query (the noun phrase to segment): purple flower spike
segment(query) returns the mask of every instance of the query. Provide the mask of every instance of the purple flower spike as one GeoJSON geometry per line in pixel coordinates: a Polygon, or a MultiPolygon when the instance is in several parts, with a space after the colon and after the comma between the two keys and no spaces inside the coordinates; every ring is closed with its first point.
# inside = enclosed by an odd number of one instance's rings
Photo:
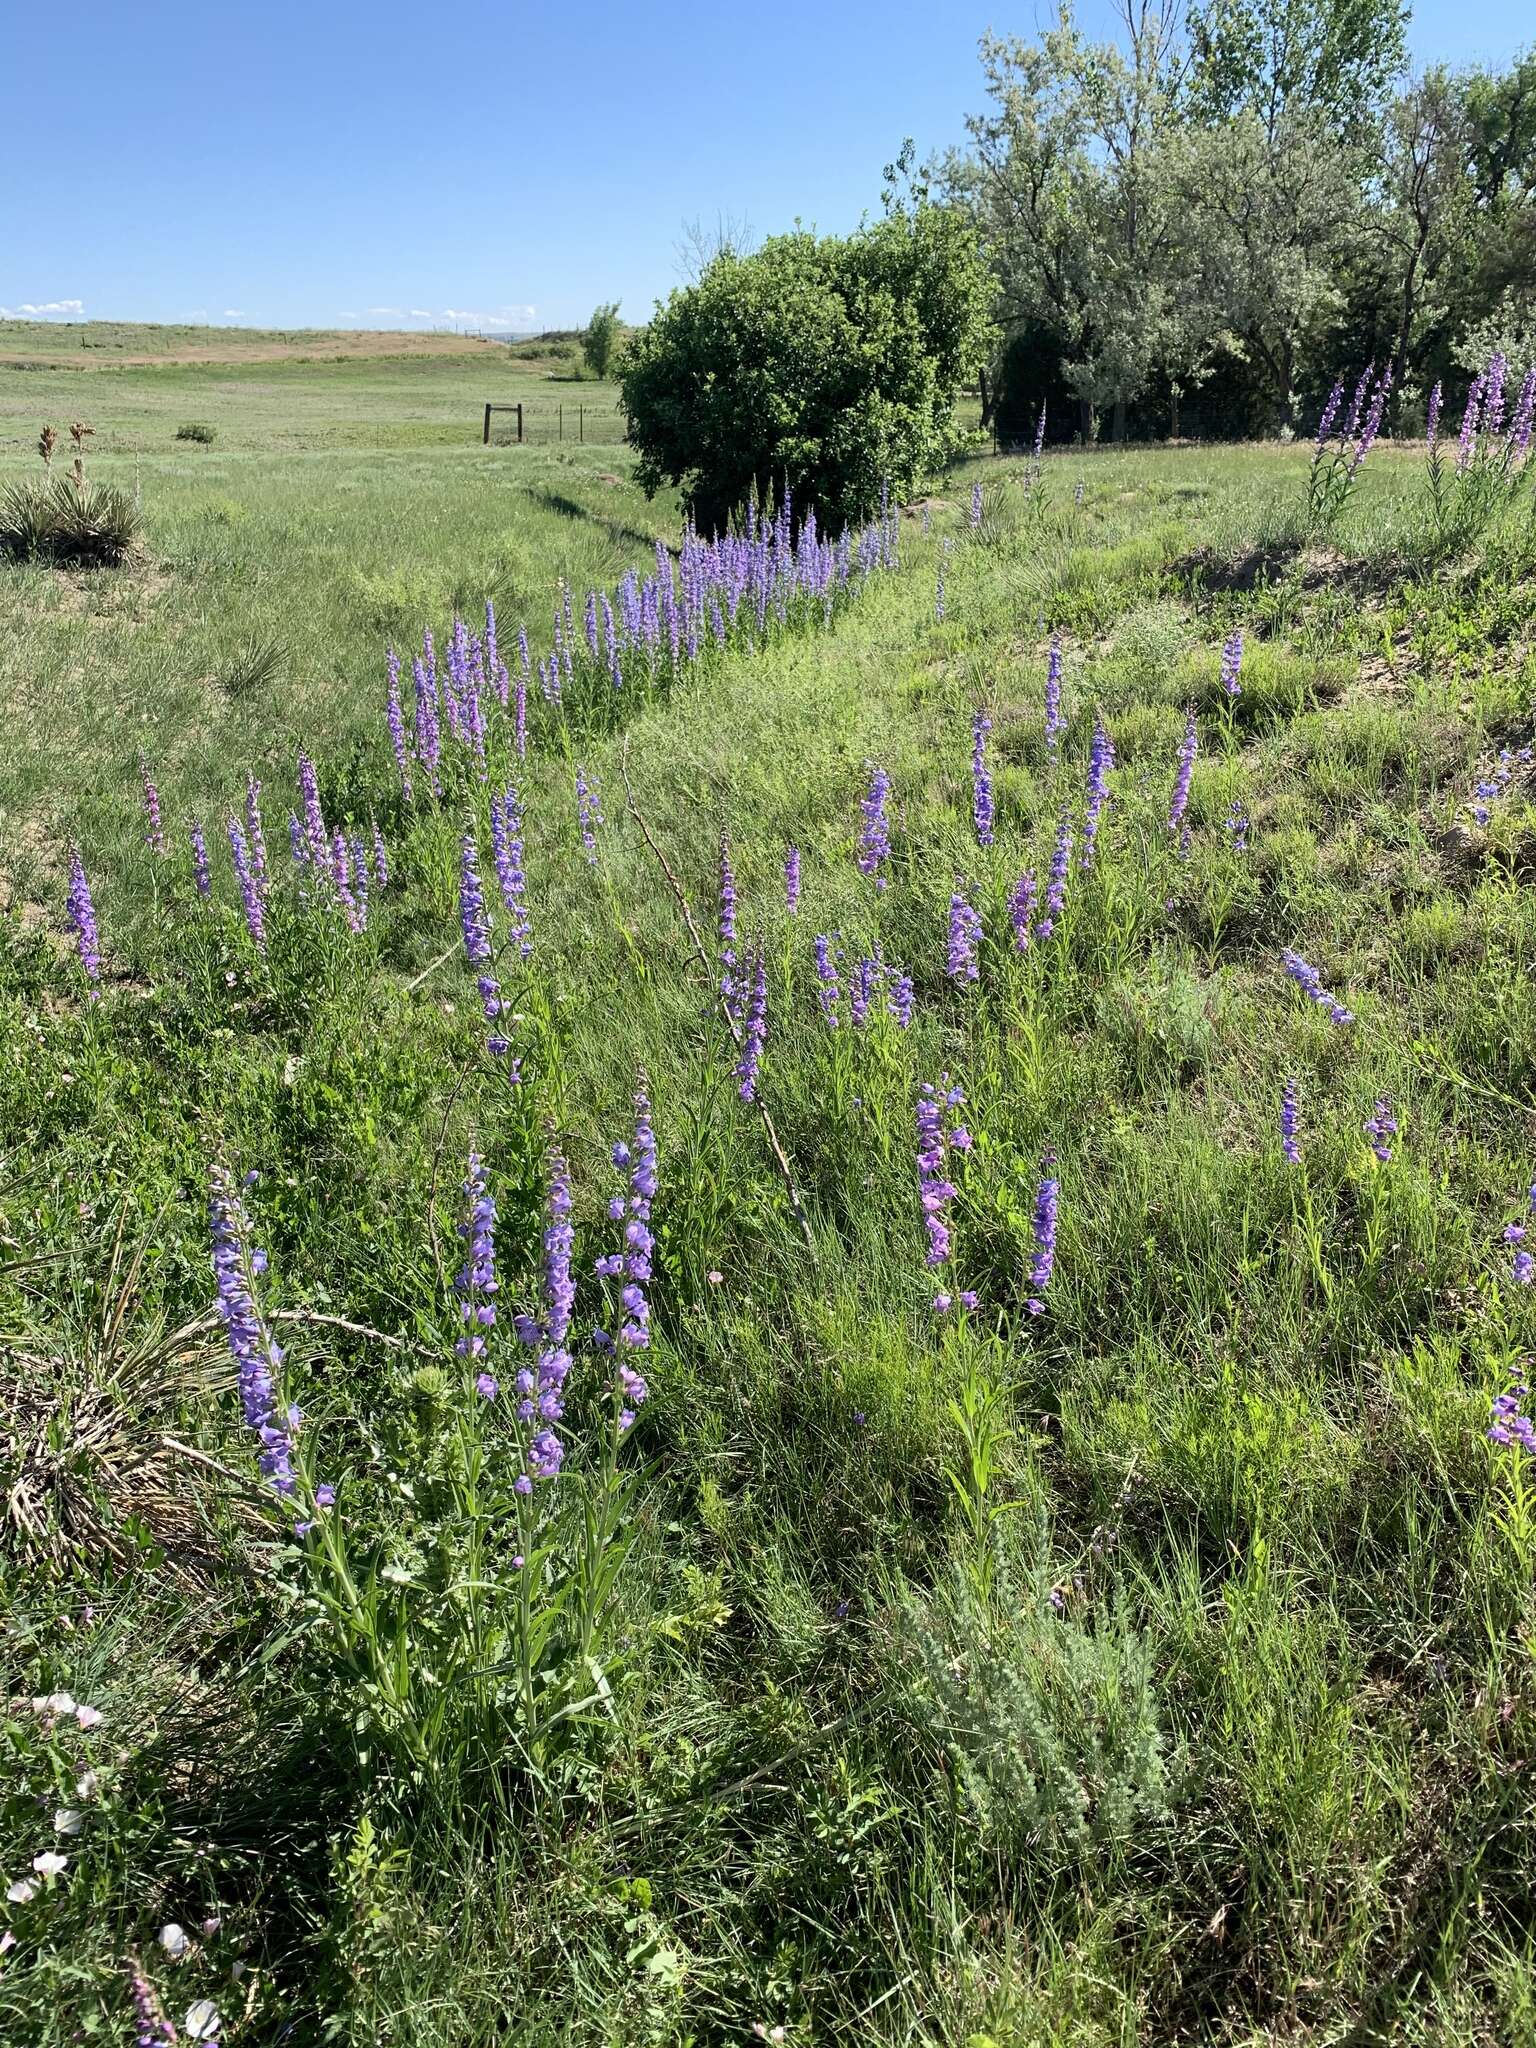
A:
{"type": "Polygon", "coordinates": [[[1302,1163],[1298,1140],[1299,1116],[1299,1085],[1295,1077],[1289,1077],[1284,1086],[1280,1114],[1280,1125],[1283,1157],[1293,1166],[1302,1163]]]}
{"type": "Polygon", "coordinates": [[[1051,937],[1055,930],[1057,918],[1064,912],[1071,868],[1073,841],[1071,808],[1062,806],[1049,876],[1044,915],[1036,926],[1035,936],[1042,940],[1051,937]]]}
{"type": "Polygon", "coordinates": [[[950,900],[946,971],[951,979],[975,983],[979,978],[979,947],[982,934],[982,919],[963,891],[963,885],[958,884],[950,900]]]}
{"type": "Polygon", "coordinates": [[[1187,707],[1185,736],[1180,748],[1175,783],[1170,806],[1168,825],[1170,832],[1177,832],[1183,822],[1188,803],[1198,745],[1197,721],[1194,706],[1187,707]]]}
{"type": "Polygon", "coordinates": [[[1243,633],[1237,628],[1228,637],[1224,644],[1221,660],[1220,679],[1223,690],[1229,698],[1235,698],[1241,694],[1240,674],[1244,649],[1243,633]]]}
{"type": "Polygon", "coordinates": [[[258,952],[265,954],[266,946],[264,898],[253,869],[245,831],[239,820],[231,816],[226,824],[235,872],[249,935],[258,952]]]}
{"type": "Polygon", "coordinates": [[[1288,948],[1282,950],[1282,960],[1286,971],[1314,1004],[1329,1011],[1330,1021],[1337,1025],[1353,1022],[1353,1014],[1341,1005],[1333,995],[1323,986],[1319,972],[1297,953],[1288,948]]]}
{"type": "Polygon", "coordinates": [[[70,879],[67,901],[70,920],[76,934],[78,954],[88,985],[88,997],[94,1000],[98,992],[95,985],[99,980],[101,963],[98,926],[91,893],[78,846],[71,846],[70,879]]]}
{"type": "Polygon", "coordinates": [[[515,786],[509,784],[503,794],[492,793],[490,807],[493,861],[503,901],[509,916],[511,942],[517,945],[520,957],[526,961],[533,956],[533,944],[527,902],[527,888],[524,867],[523,815],[520,796],[515,786]]]}
{"type": "Polygon", "coordinates": [[[836,1031],[839,1024],[837,1008],[840,991],[832,938],[821,933],[814,939],[814,953],[817,978],[817,994],[820,1010],[829,1028],[836,1031]]]}
{"type": "Polygon", "coordinates": [[[718,921],[719,939],[720,993],[727,1015],[733,1023],[739,1022],[743,993],[736,983],[737,891],[727,838],[722,832],[719,857],[719,908],[718,921]]]}
{"type": "Polygon", "coordinates": [[[211,894],[212,884],[208,853],[203,829],[199,821],[193,820],[189,834],[191,846],[194,884],[200,898],[207,899],[211,894]]]}
{"type": "Polygon", "coordinates": [[[1062,713],[1062,678],[1063,662],[1060,633],[1053,635],[1049,650],[1045,696],[1045,737],[1048,750],[1055,753],[1060,733],[1065,729],[1066,721],[1062,713]]]}
{"type": "Polygon", "coordinates": [[[146,844],[153,853],[162,857],[167,853],[167,846],[163,825],[159,792],[144,755],[141,751],[138,757],[142,788],[142,801],[146,822],[146,844]]]}
{"type": "Polygon", "coordinates": [[[597,861],[596,828],[605,823],[599,800],[600,785],[596,777],[589,778],[582,766],[578,765],[575,771],[575,784],[579,829],[586,860],[590,866],[595,866],[597,861]]]}
{"type": "Polygon", "coordinates": [[[857,863],[860,872],[874,881],[877,891],[883,891],[888,884],[882,869],[890,854],[889,820],[887,810],[891,780],[883,768],[873,767],[868,789],[860,802],[862,825],[858,844],[857,863]]]}
{"type": "Polygon", "coordinates": [[[994,843],[995,806],[993,782],[986,760],[986,740],[992,729],[992,723],[983,710],[978,709],[973,716],[972,740],[973,819],[979,844],[986,848],[994,843]]]}
{"type": "Polygon", "coordinates": [[[1045,1312],[1044,1295],[1053,1273],[1056,1247],[1060,1185],[1055,1173],[1055,1154],[1048,1150],[1043,1161],[1044,1176],[1039,1184],[1032,1226],[1035,1248],[1035,1255],[1030,1276],[1030,1285],[1036,1291],[1026,1304],[1030,1314],[1039,1316],[1045,1312]]]}
{"type": "Polygon", "coordinates": [[[784,869],[786,910],[792,916],[797,915],[801,896],[801,856],[798,846],[791,846],[786,852],[784,869]]]}
{"type": "Polygon", "coordinates": [[[1085,871],[1091,871],[1094,865],[1096,841],[1103,810],[1108,798],[1108,777],[1115,764],[1115,754],[1112,740],[1096,716],[1088,773],[1083,836],[1080,854],[1080,866],[1085,871]]]}
{"type": "Polygon", "coordinates": [[[265,1255],[251,1248],[249,1219],[227,1170],[215,1166],[210,1176],[209,1218],[218,1310],[237,1371],[244,1418],[260,1442],[259,1465],[264,1478],[282,1496],[293,1497],[298,1485],[293,1466],[293,1434],[298,1412],[285,1404],[279,1387],[283,1356],[259,1310],[255,1296],[255,1279],[265,1267],[265,1255]]]}
{"type": "Polygon", "coordinates": [[[1022,873],[1010,894],[1008,909],[1016,947],[1020,951],[1027,950],[1031,942],[1031,928],[1036,897],[1036,883],[1033,869],[1022,873]]]}
{"type": "Polygon", "coordinates": [[[1364,1134],[1371,1140],[1372,1151],[1381,1164],[1390,1163],[1392,1156],[1392,1138],[1399,1132],[1390,1098],[1377,1098],[1373,1114],[1363,1125],[1364,1134]]]}
{"type": "MultiPolygon", "coordinates": [[[[950,1257],[953,1242],[947,1214],[958,1192],[948,1177],[947,1157],[955,1136],[947,1129],[946,1110],[963,1105],[963,1094],[949,1087],[947,1074],[938,1088],[928,1082],[920,1083],[915,1111],[919,1194],[928,1240],[926,1263],[930,1269],[944,1266],[950,1257]]],[[[968,1149],[968,1141],[958,1149],[968,1149]]]]}
{"type": "MultiPolygon", "coordinates": [[[[465,1247],[465,1258],[453,1280],[463,1330],[454,1347],[461,1358],[478,1361],[485,1355],[487,1341],[485,1334],[496,1322],[494,1298],[498,1290],[494,1259],[495,1202],[489,1192],[482,1159],[477,1152],[470,1151],[466,1181],[462,1184],[463,1210],[456,1229],[465,1247]]],[[[488,1398],[494,1398],[497,1383],[493,1380],[488,1398]]]]}
{"type": "Polygon", "coordinates": [[[413,797],[413,788],[409,765],[411,753],[407,738],[400,688],[400,662],[392,647],[386,651],[389,679],[386,707],[386,718],[391,747],[400,779],[404,798],[408,803],[413,797]]]}
{"type": "Polygon", "coordinates": [[[765,953],[760,938],[756,946],[751,1001],[744,1032],[741,1056],[736,1071],[741,1099],[748,1104],[754,1100],[759,1069],[767,1035],[767,991],[765,953]]]}

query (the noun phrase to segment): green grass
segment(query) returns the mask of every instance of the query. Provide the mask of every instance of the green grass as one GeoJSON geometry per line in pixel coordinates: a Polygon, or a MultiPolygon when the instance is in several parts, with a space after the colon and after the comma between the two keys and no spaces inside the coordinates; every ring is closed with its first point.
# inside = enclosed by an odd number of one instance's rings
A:
{"type": "MultiPolygon", "coordinates": [[[[1483,832],[1465,807],[1489,750],[1531,742],[1533,536],[1516,522],[1450,568],[1425,566],[1412,458],[1382,452],[1332,547],[1298,549],[1289,526],[1305,456],[1273,450],[1108,452],[1050,460],[1041,515],[1005,480],[970,535],[967,474],[901,528],[902,563],[836,617],[564,725],[540,703],[522,783],[536,958],[513,988],[524,1089],[494,1071],[455,930],[458,829],[485,801],[472,776],[442,807],[401,803],[382,721],[383,655],[495,595],[505,650],[521,616],[543,654],[558,580],[612,582],[676,527],[588,456],[385,444],[413,428],[317,369],[298,388],[366,444],[264,453],[264,377],[230,418],[180,386],[164,417],[217,423],[216,449],[141,458],[149,555],[128,575],[0,570],[8,722],[0,827],[10,898],[0,935],[1,1325],[13,1338],[7,1440],[37,1526],[7,1510],[11,1769],[0,1810],[8,1882],[50,1838],[54,1805],[88,1808],[65,1878],[12,1913],[0,2033],[42,2043],[129,2036],[125,1956],[141,1954],[173,2014],[216,1997],[233,2039],[377,2042],[837,2040],[966,2045],[1532,2041],[1532,1530],[1518,1468],[1486,1442],[1490,1403],[1534,1333],[1502,1236],[1536,1175],[1533,825],[1522,769],[1483,832]],[[425,1581],[452,1569],[416,1532],[461,1488],[454,1313],[437,1280],[471,1131],[490,1165],[505,1306],[533,1304],[547,1130],[572,1159],[581,1328],[591,1327],[614,1140],[645,1068],[661,1151],[650,1397],[620,1460],[637,1475],[627,1554],[599,1639],[608,1691],[525,1765],[514,1702],[413,1770],[306,1595],[297,1546],[275,1547],[218,1333],[168,1340],[209,1302],[204,1177],[213,1154],[248,1168],[293,1382],[349,1538],[425,1581]],[[263,779],[274,864],[303,743],[334,817],[382,821],[394,873],[361,938],[284,906],[264,965],[246,941],[222,845],[212,906],[193,896],[184,834],[263,779]],[[712,944],[718,834],[730,833],[745,945],[762,932],[771,1001],[761,1087],[811,1226],[806,1247],[659,862],[623,801],[622,769],[712,944]],[[1078,802],[1096,714],[1119,755],[1097,853],[1050,941],[1014,951],[1004,903],[1025,864],[1044,882],[1061,801],[1078,802]],[[978,1312],[936,1320],[913,1162],[916,1085],[959,1082],[974,1147],[956,1158],[955,1272],[978,1312]],[[874,938],[916,981],[915,1027],[849,1028],[846,981],[874,938]],[[104,934],[103,997],[87,1005],[62,914],[69,838],[80,840],[104,934]],[[877,894],[852,858],[870,760],[893,778],[891,881],[877,894]],[[1048,1147],[1061,1184],[1060,1238],[1044,1316],[1028,1314],[1036,1189],[1048,1147]],[[944,922],[958,874],[984,914],[980,981],[947,980],[944,922]],[[991,712],[998,843],[980,849],[970,823],[970,718],[991,712]],[[25,1698],[62,1686],[106,1712],[102,1736],[45,1737],[25,1698]],[[1187,859],[1165,822],[1186,705],[1200,712],[1187,859]],[[815,933],[842,934],[842,1028],[821,1024],[810,952],[815,933]],[[1355,1014],[1337,1028],[1282,973],[1281,947],[1304,953],[1355,1014]],[[1068,726],[1054,759],[1041,732],[1046,647],[1062,632],[1068,726]],[[598,865],[580,857],[573,762],[602,778],[598,865]],[[134,760],[158,772],[172,852],[144,849],[134,760]],[[1277,1118],[1287,1076],[1300,1083],[1303,1165],[1281,1158],[1277,1118]],[[1245,630],[1244,695],[1229,707],[1215,684],[1222,638],[1245,630]],[[1386,1166],[1361,1133],[1382,1094],[1402,1126],[1386,1166]],[[792,922],[781,889],[785,847],[801,846],[806,896],[792,922]],[[91,1742],[108,1762],[90,1800],[71,1789],[91,1742]],[[170,1919],[197,1937],[175,1965],[154,1944],[170,1919]]],[[[579,1353],[561,1513],[588,1496],[601,1370],[579,1353]]],[[[411,1682],[451,1652],[453,1600],[423,1594],[411,1682]]]]}

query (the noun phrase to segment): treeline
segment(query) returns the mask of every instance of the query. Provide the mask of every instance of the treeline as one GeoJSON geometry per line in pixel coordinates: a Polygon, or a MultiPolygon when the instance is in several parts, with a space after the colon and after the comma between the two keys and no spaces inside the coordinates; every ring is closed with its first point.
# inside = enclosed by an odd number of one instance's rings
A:
{"type": "Polygon", "coordinates": [[[1536,359],[1536,50],[1503,69],[1406,69],[1406,10],[1393,0],[1198,0],[1182,23],[1143,0],[1121,0],[1121,30],[1112,42],[1091,41],[1064,7],[1057,25],[1034,41],[988,35],[980,46],[990,105],[968,122],[969,143],[937,168],[944,194],[973,220],[995,283],[1001,344],[984,384],[984,409],[1003,440],[1028,439],[1044,397],[1051,438],[1275,435],[1309,427],[1340,367],[1373,360],[1392,369],[1389,427],[1416,428],[1437,379],[1453,401],[1495,350],[1519,366],[1536,359]]]}

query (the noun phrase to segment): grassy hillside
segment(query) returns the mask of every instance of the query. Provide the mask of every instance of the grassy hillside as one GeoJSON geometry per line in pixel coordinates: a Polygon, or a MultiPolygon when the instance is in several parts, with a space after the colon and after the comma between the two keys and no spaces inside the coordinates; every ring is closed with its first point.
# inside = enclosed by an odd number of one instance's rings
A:
{"type": "Polygon", "coordinates": [[[186,324],[79,321],[0,320],[0,369],[48,363],[89,371],[113,366],[287,359],[346,360],[404,356],[437,358],[493,355],[504,345],[468,335],[385,330],[264,329],[186,324]]]}
{"type": "Polygon", "coordinates": [[[1,1325],[9,1334],[10,1787],[0,1801],[7,1881],[51,1848],[70,1860],[9,1911],[0,2034],[41,2043],[129,2033],[131,1957],[175,2018],[212,1999],[232,2040],[1020,2043],[1507,2043],[1532,2039],[1532,1516],[1525,1462],[1486,1431],[1534,1332],[1515,1264],[1536,1173],[1529,604],[1536,553],[1523,517],[1447,564],[1425,555],[1418,457],[1380,449],[1329,546],[1296,542],[1301,453],[1179,451],[1049,459],[1040,489],[989,463],[980,527],[967,523],[971,476],[898,520],[899,562],[678,662],[588,660],[582,594],[653,563],[663,518],[588,454],[402,448],[146,461],[149,559],[123,576],[0,569],[8,750],[0,822],[10,896],[0,933],[1,1325]],[[533,689],[526,762],[493,700],[483,781],[470,746],[403,789],[384,718],[386,641],[406,656],[494,595],[504,657],[523,617],[541,661],[562,572],[575,583],[573,674],[558,708],[533,689]],[[243,1174],[305,1482],[335,1485],[304,1534],[261,1481],[210,1292],[208,1171],[243,1174]],[[552,1146],[570,1167],[574,1316],[561,1476],[521,1495],[515,1313],[545,1317],[552,1146]],[[636,1087],[655,1115],[643,1401],[618,1439],[609,1355],[588,1338],[633,1311],[598,1272],[636,1216],[636,1087]],[[361,932],[286,845],[298,747],[313,756],[327,821],[388,848],[361,932]],[[272,878],[264,953],[252,943],[223,830],[259,776],[272,878]],[[464,832],[477,840],[505,1010],[488,1019],[459,938],[464,832]],[[533,956],[521,960],[493,856],[489,799],[516,779],[533,956]],[[494,1204],[495,1301],[454,1234],[474,1150],[494,1204]],[[93,997],[64,911],[73,838],[94,898],[102,964],[93,997]],[[750,1029],[760,963],[767,1038],[750,1102],[718,983],[750,1029]],[[917,1114],[939,1111],[926,1182],[949,1245],[924,1228],[917,1114]],[[156,777],[167,851],[145,845],[138,750],[156,777]],[[720,939],[721,834],[735,879],[735,937],[720,939]],[[1062,902],[1047,904],[1064,811],[1074,835],[1062,902]],[[1052,637],[1063,655],[1060,731],[1045,716],[1052,637]],[[977,831],[976,716],[995,821],[977,831]],[[192,821],[207,828],[211,896],[194,886],[192,821]],[[1222,643],[1242,630],[1240,693],[1221,687],[1222,643]],[[1283,952],[1302,955],[1334,999],[1309,1002],[1283,952]],[[1013,928],[1025,871],[1037,885],[1028,947],[1013,928]],[[583,848],[577,771],[601,809],[583,848]]]}

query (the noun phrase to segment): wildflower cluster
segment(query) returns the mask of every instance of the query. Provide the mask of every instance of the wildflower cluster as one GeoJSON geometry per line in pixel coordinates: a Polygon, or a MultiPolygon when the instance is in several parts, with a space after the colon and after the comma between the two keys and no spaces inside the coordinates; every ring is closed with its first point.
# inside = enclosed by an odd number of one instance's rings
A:
{"type": "Polygon", "coordinates": [[[1344,378],[1337,379],[1321,416],[1309,474],[1307,510],[1312,525],[1329,526],[1342,514],[1363,464],[1378,437],[1393,378],[1390,364],[1378,379],[1372,362],[1361,375],[1344,427],[1337,428],[1345,390],[1344,378]]]}

